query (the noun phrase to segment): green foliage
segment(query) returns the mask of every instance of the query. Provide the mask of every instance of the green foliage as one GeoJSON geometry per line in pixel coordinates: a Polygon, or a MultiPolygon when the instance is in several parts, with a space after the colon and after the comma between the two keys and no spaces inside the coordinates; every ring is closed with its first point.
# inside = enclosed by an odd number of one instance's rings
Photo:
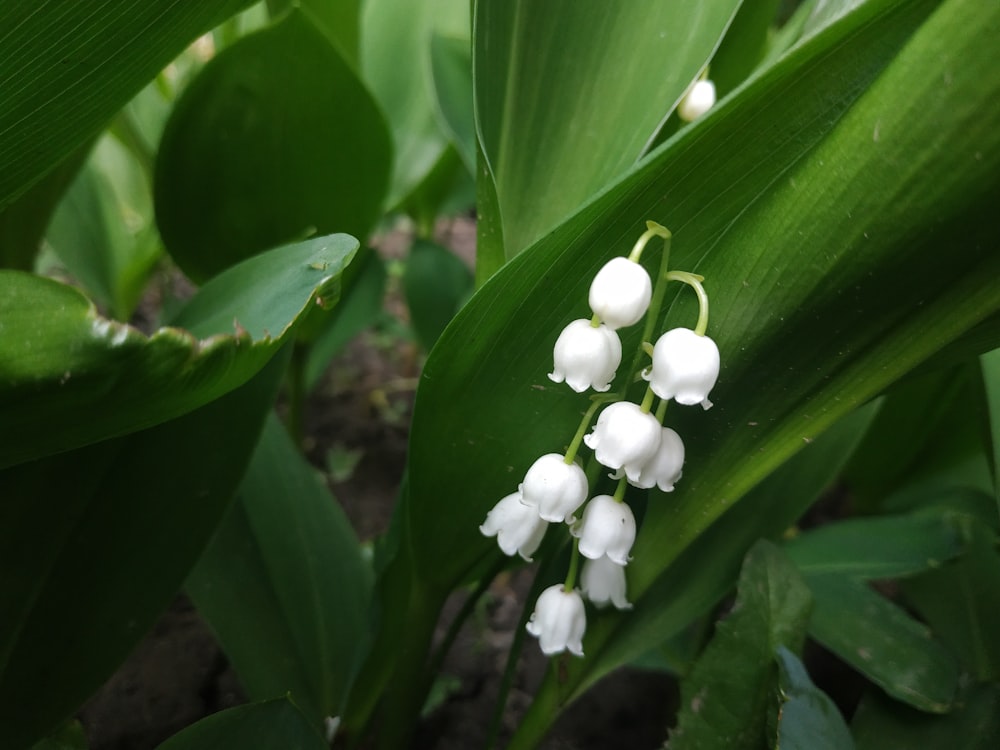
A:
{"type": "Polygon", "coordinates": [[[407,260],[403,282],[412,325],[420,342],[426,350],[430,350],[445,328],[467,299],[471,291],[473,279],[472,274],[460,259],[447,249],[430,241],[417,240],[412,246],[407,260]]]}
{"type": "Polygon", "coordinates": [[[782,705],[778,714],[776,734],[770,745],[783,750],[853,750],[854,743],[841,715],[832,700],[814,686],[802,664],[787,648],[780,646],[776,658],[780,672],[779,684],[782,696],[782,705]]]}
{"type": "Polygon", "coordinates": [[[215,714],[191,726],[158,746],[157,750],[218,750],[222,748],[240,748],[244,750],[271,750],[278,747],[289,750],[324,750],[327,746],[322,737],[307,721],[294,702],[286,698],[235,707],[215,714]]]}
{"type": "Polygon", "coordinates": [[[382,210],[391,161],[388,131],[373,98],[338,51],[303,11],[293,10],[272,25],[241,39],[208,63],[178,101],[167,124],[157,156],[155,189],[157,221],[168,251],[189,276],[200,282],[257,252],[318,233],[346,232],[365,238],[382,210]]]}
{"type": "Polygon", "coordinates": [[[811,603],[809,590],[791,562],[772,543],[760,542],[750,549],[744,561],[731,614],[718,624],[715,634],[682,686],[680,716],[668,742],[672,750],[685,750],[723,748],[754,750],[764,745],[766,722],[777,695],[778,669],[775,660],[781,647],[801,651],[811,603]]]}

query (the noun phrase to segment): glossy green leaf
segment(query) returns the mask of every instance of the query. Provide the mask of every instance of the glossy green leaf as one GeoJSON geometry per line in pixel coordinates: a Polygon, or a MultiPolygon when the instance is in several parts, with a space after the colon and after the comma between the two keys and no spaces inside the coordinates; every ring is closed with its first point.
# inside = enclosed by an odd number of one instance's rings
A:
{"type": "Polygon", "coordinates": [[[279,747],[283,750],[326,750],[328,745],[295,704],[286,697],[273,700],[231,708],[212,715],[194,724],[158,746],[157,750],[272,750],[279,747]]]}
{"type": "Polygon", "coordinates": [[[795,537],[784,545],[784,550],[806,576],[838,575],[858,579],[884,579],[910,575],[938,567],[964,552],[963,519],[952,514],[923,513],[910,515],[852,519],[822,526],[795,537]]]}
{"type": "Polygon", "coordinates": [[[431,36],[430,57],[437,108],[446,130],[469,172],[474,174],[476,159],[476,142],[472,95],[473,88],[472,75],[471,43],[468,37],[455,37],[437,33],[431,36]]]}
{"type": "Polygon", "coordinates": [[[243,386],[190,413],[147,430],[22,464],[0,473],[0,610],[6,613],[0,621],[0,737],[5,748],[20,750],[54,728],[110,676],[173,598],[222,517],[250,457],[260,429],[277,391],[286,361],[283,355],[243,386]]]}
{"type": "Polygon", "coordinates": [[[780,672],[780,687],[782,694],[782,705],[779,711],[776,735],[771,746],[785,750],[854,750],[854,743],[842,716],[831,699],[814,685],[804,667],[797,657],[784,647],[779,647],[776,659],[780,672]]]}
{"type": "Polygon", "coordinates": [[[454,253],[433,242],[417,240],[410,249],[403,279],[404,290],[413,328],[425,350],[429,351],[470,294],[473,283],[472,272],[454,253]]]}
{"type": "Polygon", "coordinates": [[[165,130],[157,157],[155,187],[156,217],[166,248],[190,277],[202,280],[257,252],[318,233],[344,232],[365,238],[382,210],[391,162],[390,136],[375,101],[336,48],[303,12],[294,9],[271,26],[240,39],[208,63],[179,99],[165,130]]]}
{"type": "Polygon", "coordinates": [[[321,298],[324,305],[337,301],[340,275],[358,247],[356,239],[345,235],[334,235],[278,249],[249,260],[211,281],[191,300],[169,328],[163,328],[148,337],[130,326],[100,317],[89,299],[66,285],[21,272],[0,271],[0,412],[4,413],[5,431],[0,443],[0,468],[141,429],[190,411],[242,384],[263,366],[286,341],[300,317],[321,298]]]}
{"type": "Polygon", "coordinates": [[[361,555],[359,544],[345,515],[325,487],[322,479],[294,447],[283,426],[272,416],[262,436],[234,504],[186,584],[186,590],[217,635],[250,698],[259,700],[289,693],[312,723],[319,725],[324,717],[338,715],[369,640],[368,616],[373,580],[372,571],[361,555]]]}
{"type": "Polygon", "coordinates": [[[1000,507],[1000,349],[996,349],[980,357],[980,362],[989,415],[989,441],[990,445],[989,460],[993,475],[995,493],[1000,507]]]}
{"type": "MultiPolygon", "coordinates": [[[[1000,79],[993,67],[991,26],[1000,20],[970,1],[866,3],[805,43],[644,161],[637,169],[492,277],[449,326],[427,361],[415,406],[409,472],[411,502],[406,521],[418,574],[446,589],[496,544],[478,539],[476,529],[491,506],[515,487],[534,458],[567,445],[588,400],[548,381],[552,345],[562,325],[586,313],[587,288],[594,273],[610,256],[629,250],[647,219],[655,219],[673,231],[672,266],[702,273],[713,305],[709,333],[720,346],[723,364],[712,411],[672,408],[668,418],[688,445],[684,480],[672,497],[650,500],[629,568],[629,586],[637,599],[659,582],[686,548],[758,482],[833,423],[1000,308],[998,229],[992,213],[1000,197],[1000,111],[1000,79]],[[938,84],[942,57],[956,61],[948,88],[938,84]]],[[[668,325],[691,325],[697,313],[693,295],[684,291],[668,310],[668,325]]],[[[593,653],[612,632],[594,629],[584,648],[593,653]]],[[[565,695],[587,671],[570,666],[565,695]]],[[[636,331],[624,332],[625,351],[636,351],[636,331]]]]}
{"type": "Polygon", "coordinates": [[[995,684],[973,685],[964,690],[955,709],[945,716],[923,713],[892,700],[877,690],[869,690],[863,698],[855,714],[851,727],[859,750],[956,750],[993,750],[1000,745],[1000,687],[995,684]]]}
{"type": "Polygon", "coordinates": [[[779,0],[756,1],[742,3],[718,49],[712,57],[709,77],[715,84],[718,98],[722,98],[742,83],[762,61],[765,55],[769,34],[777,19],[779,0]]]}
{"type": "Polygon", "coordinates": [[[612,4],[598,0],[554,0],[544,3],[516,1],[476,3],[474,46],[475,111],[479,137],[496,182],[507,259],[515,256],[581,207],[586,201],[623,174],[638,160],[684,92],[709,60],[740,4],[740,0],[718,0],[696,3],[667,3],[651,0],[612,4]]]}
{"type": "Polygon", "coordinates": [[[972,523],[969,529],[969,547],[963,557],[941,568],[901,583],[907,601],[960,658],[966,670],[983,680],[1000,680],[1000,596],[1000,559],[996,547],[996,535],[993,529],[972,523]]]}
{"type": "Polygon", "coordinates": [[[146,175],[141,166],[121,144],[106,134],[97,143],[86,164],[55,211],[46,235],[46,241],[67,268],[97,300],[110,308],[114,317],[126,321],[133,311],[153,267],[161,253],[159,238],[153,223],[152,201],[146,175]]]}
{"type": "Polygon", "coordinates": [[[356,69],[358,64],[359,51],[361,0],[296,0],[297,5],[307,10],[315,23],[337,46],[344,58],[356,69]]]}
{"type": "Polygon", "coordinates": [[[361,69],[363,77],[385,113],[392,131],[395,158],[387,205],[392,208],[404,203],[439,161],[449,145],[449,135],[440,127],[434,92],[430,55],[432,34],[436,31],[468,34],[469,0],[367,0],[362,7],[361,34],[361,69]]]}
{"type": "Polygon", "coordinates": [[[4,29],[6,54],[0,55],[0,88],[3,92],[0,122],[0,209],[8,204],[93,137],[127,101],[198,36],[250,4],[252,0],[208,0],[196,3],[160,0],[136,3],[131,0],[109,0],[100,4],[47,1],[4,3],[0,11],[0,29],[4,29]]]}
{"type": "Polygon", "coordinates": [[[681,709],[676,728],[670,732],[669,746],[673,750],[689,750],[718,748],[756,750],[764,745],[767,713],[776,692],[778,674],[775,659],[779,645],[799,652],[803,646],[811,601],[809,591],[795,567],[779,549],[769,542],[759,542],[746,554],[737,589],[737,598],[730,615],[718,624],[714,636],[681,686],[681,709]]]}
{"type": "Polygon", "coordinates": [[[818,575],[805,578],[814,597],[814,607],[809,629],[810,635],[843,660],[894,697],[924,711],[942,713],[949,710],[955,695],[959,673],[956,660],[932,635],[930,629],[864,584],[838,576],[818,575]]]}

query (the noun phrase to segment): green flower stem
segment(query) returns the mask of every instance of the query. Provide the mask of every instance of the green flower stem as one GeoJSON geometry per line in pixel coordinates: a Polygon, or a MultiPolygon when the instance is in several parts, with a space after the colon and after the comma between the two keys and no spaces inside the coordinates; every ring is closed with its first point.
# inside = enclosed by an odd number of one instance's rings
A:
{"type": "Polygon", "coordinates": [[[640,406],[641,413],[647,414],[650,412],[655,395],[652,390],[651,386],[647,386],[646,392],[640,406]]]}
{"type": "Polygon", "coordinates": [[[669,402],[669,399],[661,399],[657,407],[655,414],[656,420],[662,424],[664,419],[669,402]]]}
{"type": "Polygon", "coordinates": [[[624,497],[627,486],[627,477],[623,476],[620,480],[613,496],[613,498],[616,502],[620,503],[624,502],[624,497]]]}
{"type": "Polygon", "coordinates": [[[699,306],[699,317],[697,325],[693,332],[701,336],[705,335],[707,328],[709,317],[709,304],[708,297],[701,282],[705,281],[703,276],[683,271],[671,271],[666,274],[666,279],[680,281],[687,284],[692,287],[698,296],[699,306]]]}
{"type": "Polygon", "coordinates": [[[609,400],[617,399],[617,395],[594,397],[591,405],[585,413],[566,453],[564,460],[567,465],[571,465],[574,461],[580,445],[598,407],[602,404],[609,400]]]}
{"type": "Polygon", "coordinates": [[[592,317],[590,324],[592,328],[598,328],[602,322],[599,316],[595,313],[592,317]]]}
{"type": "MultiPolygon", "coordinates": [[[[663,238],[664,246],[662,251],[660,267],[653,290],[640,341],[644,344],[650,341],[656,324],[665,294],[672,235],[667,229],[651,221],[647,221],[647,232],[642,235],[629,257],[637,256],[648,241],[652,236],[659,236],[663,238]]],[[[639,366],[644,350],[641,344],[634,357],[630,370],[631,374],[638,372],[639,366]]]]}
{"type": "Polygon", "coordinates": [[[668,244],[672,234],[664,226],[652,221],[646,221],[647,229],[638,239],[628,257],[630,261],[638,263],[640,261],[642,253],[647,243],[655,236],[661,236],[668,244]]]}
{"type": "Polygon", "coordinates": [[[569,567],[565,581],[564,590],[568,593],[573,591],[575,586],[580,556],[578,548],[578,540],[574,539],[572,545],[571,555],[569,567]]]}

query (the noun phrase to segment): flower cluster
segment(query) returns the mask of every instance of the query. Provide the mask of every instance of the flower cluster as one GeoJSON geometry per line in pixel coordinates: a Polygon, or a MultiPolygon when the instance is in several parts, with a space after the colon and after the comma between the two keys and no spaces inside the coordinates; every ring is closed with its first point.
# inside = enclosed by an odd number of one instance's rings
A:
{"type": "Polygon", "coordinates": [[[596,394],[566,452],[544,454],[531,465],[517,491],[503,498],[488,514],[479,530],[486,536],[495,536],[502,552],[529,560],[538,549],[550,524],[566,524],[574,543],[566,582],[546,588],[539,597],[526,629],[538,639],[543,653],[553,655],[566,651],[582,657],[586,617],[584,597],[598,607],[628,608],[626,570],[637,531],[636,519],[624,496],[628,486],[672,492],[681,475],[686,451],[679,433],[663,425],[667,403],[712,407],[708,397],[721,367],[718,347],[706,335],[708,303],[699,275],[667,269],[670,232],[651,221],[646,229],[628,257],[614,257],[596,273],[588,297],[593,318],[574,320],[557,337],[553,352],[554,368],[549,378],[580,393],[592,388],[596,394]],[[699,295],[700,313],[696,329],[672,328],[649,344],[663,297],[663,284],[673,280],[691,285],[699,295]],[[622,346],[618,331],[645,319],[643,343],[625,385],[638,378],[641,352],[649,353],[653,362],[640,373],[649,385],[640,404],[608,392],[622,363],[622,346]],[[591,494],[587,474],[576,459],[581,443],[593,451],[593,458],[617,484],[613,494],[591,494]],[[656,286],[639,260],[646,243],[655,235],[664,239],[665,247],[656,286]],[[604,406],[591,432],[587,433],[597,409],[604,406]],[[584,560],[576,588],[579,558],[584,560]],[[651,408],[657,396],[660,400],[655,413],[651,408]]]}

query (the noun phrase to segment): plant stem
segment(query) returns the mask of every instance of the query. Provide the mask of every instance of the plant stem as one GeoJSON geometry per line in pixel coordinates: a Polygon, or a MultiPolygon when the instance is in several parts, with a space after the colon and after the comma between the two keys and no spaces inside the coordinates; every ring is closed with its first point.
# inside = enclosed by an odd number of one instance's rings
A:
{"type": "Polygon", "coordinates": [[[599,397],[593,399],[592,403],[585,413],[566,453],[564,460],[567,465],[573,464],[580,445],[598,407],[607,400],[606,397],[599,397]]]}
{"type": "Polygon", "coordinates": [[[627,477],[623,476],[620,480],[613,496],[613,498],[616,502],[620,503],[624,502],[624,497],[627,486],[627,477]]]}
{"type": "Polygon", "coordinates": [[[705,335],[707,328],[709,317],[709,304],[708,297],[701,282],[704,281],[704,277],[692,273],[681,271],[671,271],[665,275],[668,280],[673,280],[680,281],[687,284],[693,288],[697,295],[699,303],[699,318],[694,332],[701,336],[705,335]]]}
{"type": "Polygon", "coordinates": [[[572,543],[571,555],[569,567],[565,581],[564,588],[565,592],[572,592],[575,586],[579,562],[578,540],[574,539],[572,543]]]}
{"type": "MultiPolygon", "coordinates": [[[[654,225],[663,231],[654,233],[663,238],[664,245],[662,250],[660,268],[656,278],[640,341],[631,366],[630,373],[634,374],[638,371],[640,362],[644,351],[642,344],[650,341],[654,327],[658,319],[666,289],[666,277],[668,272],[671,243],[672,236],[668,230],[653,222],[647,222],[647,226],[654,225]]],[[[651,227],[643,237],[653,231],[651,227]]]]}

